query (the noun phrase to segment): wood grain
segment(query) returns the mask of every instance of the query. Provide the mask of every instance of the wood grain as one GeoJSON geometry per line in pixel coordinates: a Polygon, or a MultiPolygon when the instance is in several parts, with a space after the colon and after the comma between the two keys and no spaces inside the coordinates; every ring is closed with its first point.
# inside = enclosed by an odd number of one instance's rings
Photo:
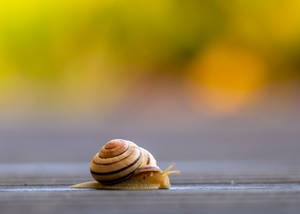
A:
{"type": "MultiPolygon", "coordinates": [[[[235,162],[224,162],[198,161],[196,162],[178,162],[175,168],[182,171],[181,176],[171,176],[174,189],[166,190],[144,191],[98,191],[94,190],[82,191],[68,191],[68,185],[89,180],[88,163],[78,163],[0,164],[0,213],[8,214],[21,213],[93,213],[219,213],[299,213],[300,207],[300,175],[299,164],[295,163],[245,161],[235,162]]],[[[160,164],[164,169],[169,163],[164,162],[160,164]]]]}

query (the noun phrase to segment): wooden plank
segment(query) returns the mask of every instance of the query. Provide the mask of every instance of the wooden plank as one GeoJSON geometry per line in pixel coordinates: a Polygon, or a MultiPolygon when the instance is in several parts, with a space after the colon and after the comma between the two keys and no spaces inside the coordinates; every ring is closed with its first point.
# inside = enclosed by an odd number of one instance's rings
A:
{"type": "MultiPolygon", "coordinates": [[[[265,184],[288,183],[300,183],[300,164],[296,163],[274,161],[270,162],[250,161],[221,161],[190,161],[188,162],[177,162],[174,169],[181,171],[181,175],[171,177],[173,183],[178,184],[230,184],[233,182],[237,184],[265,184]]],[[[91,179],[89,171],[89,162],[84,163],[42,163],[20,164],[0,164],[0,177],[0,185],[67,185],[91,179]]],[[[159,164],[162,169],[166,168],[171,162],[163,162],[159,164]]]]}
{"type": "MultiPolygon", "coordinates": [[[[194,213],[295,213],[299,213],[300,207],[300,172],[298,164],[284,163],[261,163],[248,161],[240,162],[223,162],[199,161],[197,162],[178,162],[176,168],[182,170],[182,175],[171,177],[174,189],[166,190],[142,191],[104,191],[90,190],[68,191],[67,185],[91,179],[88,173],[88,163],[14,164],[0,164],[0,213],[8,214],[23,213],[92,213],[194,213]]],[[[164,168],[170,163],[164,162],[160,164],[164,168]]]]}

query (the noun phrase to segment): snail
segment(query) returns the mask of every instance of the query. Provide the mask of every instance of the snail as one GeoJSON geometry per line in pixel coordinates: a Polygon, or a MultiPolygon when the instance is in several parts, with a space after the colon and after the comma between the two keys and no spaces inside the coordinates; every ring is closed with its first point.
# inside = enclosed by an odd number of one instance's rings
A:
{"type": "Polygon", "coordinates": [[[92,177],[98,182],[87,182],[71,186],[71,188],[83,188],[106,189],[125,189],[129,190],[150,189],[166,189],[170,187],[169,175],[174,174],[180,174],[180,171],[169,171],[175,166],[172,163],[168,168],[163,171],[159,168],[155,159],[151,153],[128,140],[117,139],[107,142],[93,158],[90,165],[90,170],[92,177]]]}

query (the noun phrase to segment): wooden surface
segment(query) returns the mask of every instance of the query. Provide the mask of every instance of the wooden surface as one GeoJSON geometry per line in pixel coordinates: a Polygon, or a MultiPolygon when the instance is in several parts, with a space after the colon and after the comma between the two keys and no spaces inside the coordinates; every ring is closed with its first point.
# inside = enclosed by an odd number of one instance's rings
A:
{"type": "MultiPolygon", "coordinates": [[[[90,180],[89,171],[89,163],[78,163],[0,164],[0,214],[27,213],[71,213],[173,213],[299,213],[300,207],[300,165],[296,162],[291,162],[221,161],[199,161],[195,162],[176,162],[176,168],[182,171],[182,175],[170,177],[173,184],[172,189],[166,190],[140,191],[113,191],[91,190],[71,190],[68,186],[77,183],[90,180]]],[[[162,162],[160,168],[164,168],[170,163],[162,162]]]]}

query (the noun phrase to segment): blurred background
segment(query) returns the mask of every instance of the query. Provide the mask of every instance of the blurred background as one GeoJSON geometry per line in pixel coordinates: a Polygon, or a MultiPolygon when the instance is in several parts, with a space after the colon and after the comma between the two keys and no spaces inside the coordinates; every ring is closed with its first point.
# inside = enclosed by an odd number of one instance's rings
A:
{"type": "Polygon", "coordinates": [[[151,151],[158,160],[229,160],[300,161],[300,93],[300,2],[296,0],[251,0],[242,1],[204,0],[200,1],[154,0],[147,3],[135,0],[124,1],[116,0],[26,0],[10,0],[1,3],[0,12],[0,162],[65,162],[89,161],[103,143],[114,138],[123,138],[131,140],[151,151]]]}

